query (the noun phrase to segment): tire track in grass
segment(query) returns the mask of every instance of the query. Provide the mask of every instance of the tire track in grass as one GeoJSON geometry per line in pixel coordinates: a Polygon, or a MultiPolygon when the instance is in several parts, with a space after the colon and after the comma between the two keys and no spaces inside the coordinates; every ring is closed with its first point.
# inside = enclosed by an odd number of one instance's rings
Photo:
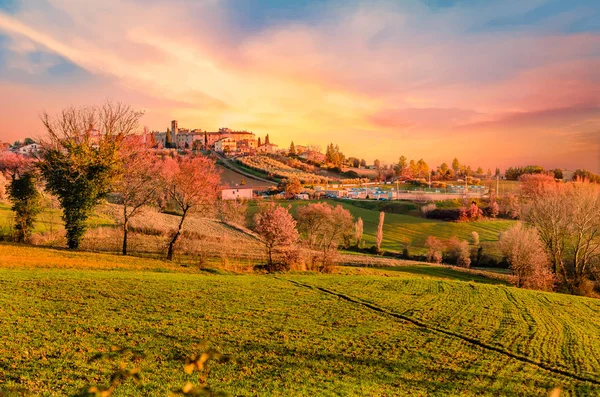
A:
{"type": "Polygon", "coordinates": [[[487,350],[493,351],[525,363],[536,366],[549,372],[576,380],[590,383],[596,385],[600,385],[600,379],[592,378],[580,375],[567,370],[554,367],[542,362],[537,361],[530,358],[510,351],[496,345],[489,344],[472,337],[446,329],[428,324],[415,318],[402,314],[396,313],[367,301],[357,298],[322,287],[316,286],[302,282],[284,278],[274,277],[279,280],[289,282],[297,286],[314,290],[320,291],[327,294],[332,295],[349,302],[360,305],[377,312],[397,319],[409,322],[419,327],[448,336],[460,339],[464,341],[487,350]]]}

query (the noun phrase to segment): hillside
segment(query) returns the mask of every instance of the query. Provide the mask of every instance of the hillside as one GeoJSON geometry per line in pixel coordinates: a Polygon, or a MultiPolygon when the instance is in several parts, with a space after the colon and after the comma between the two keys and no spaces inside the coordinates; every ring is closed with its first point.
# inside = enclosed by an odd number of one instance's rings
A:
{"type": "MultiPolygon", "coordinates": [[[[445,239],[456,236],[464,240],[470,240],[472,231],[478,232],[485,253],[500,259],[496,244],[500,233],[514,225],[515,221],[505,220],[485,220],[467,223],[447,222],[422,218],[408,213],[414,212],[413,205],[398,205],[400,213],[386,213],[382,248],[386,251],[400,253],[408,244],[411,254],[422,254],[426,252],[425,241],[429,235],[445,239]]],[[[242,252],[238,254],[252,253],[252,256],[260,255],[261,247],[252,239],[248,239],[246,235],[214,219],[192,217],[186,223],[186,230],[196,236],[204,236],[202,242],[212,254],[218,255],[220,251],[235,252],[236,244],[245,246],[248,252],[242,252]]],[[[150,211],[133,219],[132,224],[131,249],[135,252],[153,253],[167,245],[169,233],[177,227],[178,218],[172,215],[150,211]]],[[[118,251],[120,242],[120,230],[116,228],[121,210],[113,205],[107,204],[98,208],[89,222],[90,227],[83,244],[84,249],[118,251]]],[[[350,201],[323,200],[333,205],[339,204],[348,209],[355,218],[362,217],[364,224],[364,247],[374,246],[378,219],[378,208],[362,208],[350,201]]],[[[59,211],[45,211],[36,225],[36,232],[47,232],[51,229],[56,236],[63,228],[59,211]]],[[[0,204],[0,225],[9,226],[12,214],[7,204],[0,204]]],[[[294,214],[298,207],[310,203],[305,201],[292,201],[284,204],[291,206],[294,214]]],[[[248,221],[252,223],[252,216],[258,209],[257,203],[250,203],[248,221]]]]}
{"type": "Polygon", "coordinates": [[[141,368],[139,386],[129,381],[118,387],[115,395],[166,395],[196,377],[183,373],[183,358],[202,349],[201,340],[231,356],[229,363],[211,363],[207,380],[212,389],[238,395],[482,395],[545,395],[555,387],[563,388],[563,396],[600,394],[598,300],[521,290],[499,284],[455,281],[455,273],[433,269],[426,275],[416,269],[404,271],[351,268],[332,275],[211,275],[187,267],[181,268],[159,261],[0,244],[0,317],[0,333],[8,337],[0,346],[0,388],[26,390],[34,394],[58,395],[70,394],[93,385],[106,385],[120,358],[89,361],[97,352],[107,351],[111,346],[132,348],[145,354],[133,364],[141,368]],[[54,262],[53,268],[37,269],[33,257],[40,262],[54,262]],[[72,269],[60,269],[65,260],[72,269]]]}
{"type": "Polygon", "coordinates": [[[276,185],[274,182],[268,182],[265,180],[260,180],[248,174],[242,174],[237,167],[230,163],[227,163],[227,167],[221,164],[217,164],[217,168],[221,174],[221,180],[224,185],[230,187],[245,187],[264,190],[276,185]]]}
{"type": "MultiPolygon", "coordinates": [[[[408,244],[413,253],[422,253],[426,252],[425,242],[428,236],[433,236],[445,239],[456,236],[464,240],[470,240],[472,231],[477,232],[486,252],[497,256],[498,254],[495,244],[499,238],[499,233],[514,225],[515,221],[498,219],[464,223],[439,221],[406,214],[411,211],[412,206],[407,204],[405,214],[391,213],[386,213],[385,218],[382,250],[393,252],[402,252],[403,248],[408,244]]],[[[362,208],[350,201],[322,200],[333,205],[341,205],[350,211],[355,218],[362,217],[364,224],[364,243],[367,247],[375,244],[376,234],[379,216],[379,211],[375,209],[362,208]]],[[[293,214],[299,206],[307,205],[307,201],[301,202],[296,201],[291,203],[293,214]]],[[[258,208],[250,207],[250,213],[256,212],[258,208]]]]}

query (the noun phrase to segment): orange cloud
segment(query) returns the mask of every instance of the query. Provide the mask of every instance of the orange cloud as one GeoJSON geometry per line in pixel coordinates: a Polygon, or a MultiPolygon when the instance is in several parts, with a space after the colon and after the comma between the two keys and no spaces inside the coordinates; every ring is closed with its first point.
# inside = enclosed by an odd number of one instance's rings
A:
{"type": "MultiPolygon", "coordinates": [[[[43,50],[60,56],[88,72],[89,80],[68,84],[30,84],[0,81],[3,94],[14,98],[3,113],[1,139],[18,139],[40,130],[36,115],[43,109],[53,110],[73,104],[97,103],[107,98],[124,101],[147,111],[144,120],[152,129],[164,129],[174,117],[184,126],[215,129],[221,126],[252,129],[286,146],[289,142],[325,144],[336,141],[348,155],[393,162],[402,154],[436,163],[449,160],[455,156],[486,168],[541,161],[547,166],[586,167],[600,171],[598,145],[594,145],[600,114],[600,35],[595,33],[549,34],[534,30],[469,32],[464,27],[486,18],[517,15],[531,8],[518,2],[502,7],[490,4],[451,12],[431,12],[419,2],[404,8],[386,3],[337,6],[324,11],[327,17],[313,22],[281,22],[252,32],[237,26],[221,2],[213,1],[190,5],[104,1],[101,8],[73,0],[53,0],[51,9],[27,9],[12,15],[0,13],[0,31],[11,39],[14,54],[43,50]],[[47,23],[51,16],[57,23],[47,23]]],[[[24,73],[36,73],[36,69],[27,70],[25,56],[13,65],[23,65],[24,73]]]]}

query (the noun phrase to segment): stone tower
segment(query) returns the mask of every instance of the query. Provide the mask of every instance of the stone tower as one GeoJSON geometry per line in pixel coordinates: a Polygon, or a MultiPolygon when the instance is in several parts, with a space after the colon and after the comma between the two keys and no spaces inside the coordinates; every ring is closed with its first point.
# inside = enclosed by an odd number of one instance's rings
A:
{"type": "Polygon", "coordinates": [[[171,123],[171,140],[173,147],[177,147],[177,138],[178,128],[178,124],[177,120],[172,120],[171,123]]]}

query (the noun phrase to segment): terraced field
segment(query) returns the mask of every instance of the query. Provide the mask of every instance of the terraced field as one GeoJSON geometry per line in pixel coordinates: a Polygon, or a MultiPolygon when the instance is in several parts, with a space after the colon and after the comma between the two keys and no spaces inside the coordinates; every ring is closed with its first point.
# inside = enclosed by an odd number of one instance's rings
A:
{"type": "MultiPolygon", "coordinates": [[[[600,310],[595,300],[525,291],[502,286],[454,281],[452,271],[422,273],[369,269],[362,275],[353,267],[347,275],[210,275],[185,268],[183,274],[174,266],[161,266],[161,261],[132,260],[117,256],[77,253],[78,260],[114,264],[113,270],[97,270],[82,263],[72,269],[40,269],[21,259],[17,251],[30,249],[16,245],[11,268],[5,267],[4,245],[0,244],[0,387],[0,391],[21,390],[36,395],[71,395],[92,385],[107,385],[119,359],[89,360],[99,352],[107,352],[111,346],[128,347],[143,352],[145,356],[127,365],[141,367],[141,381],[137,384],[129,380],[117,388],[115,396],[152,395],[165,396],[198,378],[183,372],[184,358],[205,348],[199,344],[203,341],[232,357],[228,363],[212,363],[206,380],[211,389],[237,395],[362,395],[379,396],[402,395],[476,395],[541,396],[558,387],[564,392],[560,396],[600,394],[600,374],[597,369],[599,328],[597,319],[589,319],[600,310]]],[[[68,252],[46,249],[43,259],[56,256],[70,260],[68,252]]]]}

